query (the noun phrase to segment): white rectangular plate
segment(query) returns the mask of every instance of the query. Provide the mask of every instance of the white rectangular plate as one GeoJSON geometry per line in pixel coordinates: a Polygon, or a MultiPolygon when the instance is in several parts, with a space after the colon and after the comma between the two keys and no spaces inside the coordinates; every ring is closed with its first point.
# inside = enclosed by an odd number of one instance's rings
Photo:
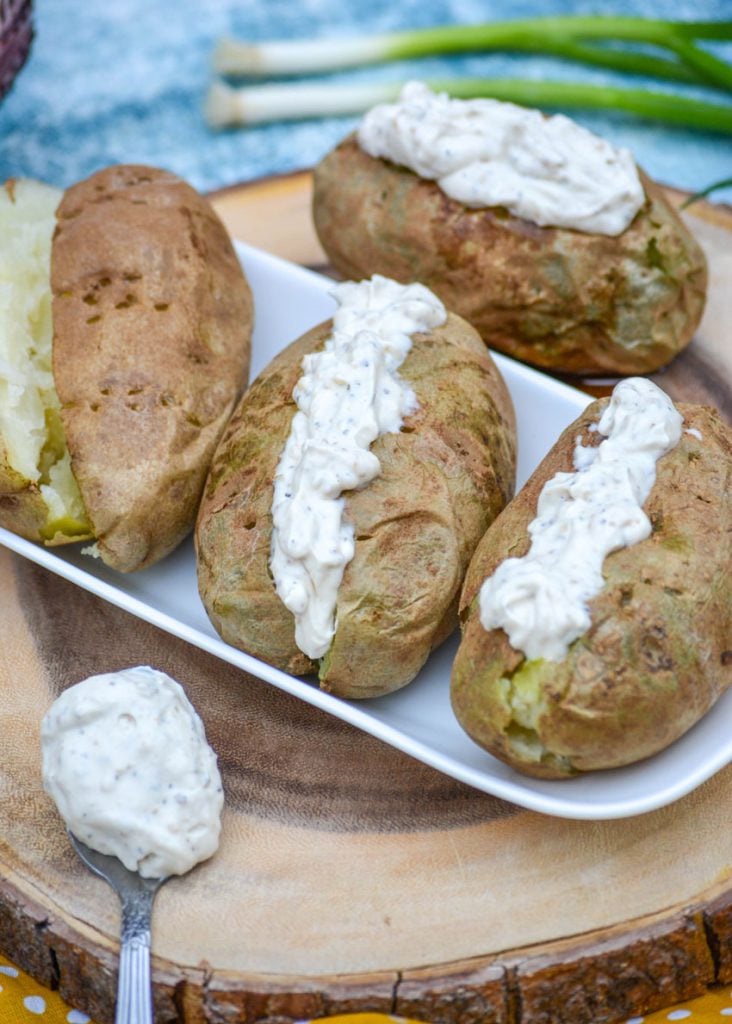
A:
{"type": "MultiPolygon", "coordinates": [[[[434,653],[418,677],[406,688],[388,696],[360,702],[347,702],[320,691],[315,684],[284,673],[222,642],[210,624],[198,595],[193,547],[190,540],[161,563],[137,574],[125,575],[106,568],[99,560],[81,554],[81,545],[46,550],[0,528],[0,540],[5,546],[135,615],[344,720],[445,773],[484,791],[542,813],[580,819],[604,819],[634,815],[663,806],[686,794],[732,760],[732,692],[727,693],[701,722],[665,751],[637,765],[556,782],[537,780],[519,775],[482,750],[462,731],[453,715],[449,699],[450,671],[458,640],[455,636],[434,653]]],[[[311,326],[329,317],[334,309],[330,280],[240,243],[237,247],[255,296],[256,320],[253,344],[252,378],[259,373],[275,354],[311,326]]],[[[518,485],[522,484],[562,431],[590,401],[586,395],[500,355],[495,357],[510,389],[517,413],[519,449],[518,485]]]]}

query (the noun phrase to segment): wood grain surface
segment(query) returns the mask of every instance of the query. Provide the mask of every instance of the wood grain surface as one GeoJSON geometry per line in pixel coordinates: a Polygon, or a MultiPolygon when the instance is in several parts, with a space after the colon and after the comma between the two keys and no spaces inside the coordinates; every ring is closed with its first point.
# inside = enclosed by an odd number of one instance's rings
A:
{"type": "MultiPolygon", "coordinates": [[[[214,859],[162,888],[156,903],[153,934],[156,1020],[186,1023],[246,1021],[288,1022],[334,1012],[376,1010],[451,1024],[610,1024],[698,995],[712,982],[732,980],[732,765],[670,807],[632,819],[609,822],[569,821],[530,813],[462,785],[325,714],[138,620],[6,551],[0,551],[0,951],[103,1024],[113,1021],[119,915],[112,893],[77,861],[40,779],[39,722],[50,702],[66,686],[90,674],[148,662],[180,679],[203,718],[209,739],[219,754],[227,797],[221,850],[214,859]]],[[[688,217],[711,257],[712,287],[708,311],[686,365],[663,376],[677,395],[703,394],[728,403],[732,214],[701,204],[688,217]]],[[[309,176],[302,173],[219,194],[215,202],[233,235],[313,267],[324,261],[308,221],[309,176]]]]}

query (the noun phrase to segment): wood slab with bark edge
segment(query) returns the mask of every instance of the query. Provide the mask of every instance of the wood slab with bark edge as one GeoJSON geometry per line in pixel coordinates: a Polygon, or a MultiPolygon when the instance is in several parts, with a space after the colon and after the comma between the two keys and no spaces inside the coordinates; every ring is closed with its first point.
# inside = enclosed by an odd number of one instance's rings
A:
{"type": "MultiPolygon", "coordinates": [[[[62,688],[90,674],[148,662],[181,680],[204,719],[208,736],[219,754],[227,795],[222,848],[213,860],[161,889],[155,908],[153,945],[156,1021],[188,1024],[267,1021],[276,1024],[338,1012],[375,1010],[446,1024],[610,1024],[699,995],[712,982],[732,982],[732,765],[673,806],[629,820],[591,823],[542,817],[463,786],[345,724],[157,630],[4,550],[0,555],[0,951],[102,1024],[113,1020],[119,917],[113,893],[76,859],[40,779],[38,728],[43,712],[62,688]]],[[[309,218],[309,175],[299,173],[221,193],[214,202],[234,235],[288,258],[325,270],[309,218]]],[[[691,362],[664,375],[679,396],[730,395],[729,347],[726,343],[732,288],[732,213],[700,203],[688,216],[711,257],[712,294],[691,362]]]]}

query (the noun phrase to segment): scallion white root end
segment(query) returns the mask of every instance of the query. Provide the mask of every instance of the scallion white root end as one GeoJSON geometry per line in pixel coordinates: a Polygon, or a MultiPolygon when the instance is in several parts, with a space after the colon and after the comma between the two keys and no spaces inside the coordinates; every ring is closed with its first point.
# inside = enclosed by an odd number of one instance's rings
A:
{"type": "Polygon", "coordinates": [[[243,123],[240,114],[236,90],[219,81],[214,81],[209,90],[204,105],[204,116],[209,126],[215,129],[219,129],[243,123]]]}
{"type": "Polygon", "coordinates": [[[358,66],[386,58],[389,53],[381,36],[374,36],[366,38],[357,38],[281,41],[250,43],[224,37],[218,42],[213,55],[214,70],[223,75],[260,76],[294,74],[306,74],[358,66]]]}
{"type": "Polygon", "coordinates": [[[214,81],[205,100],[204,115],[209,125],[216,129],[280,120],[349,115],[359,113],[379,103],[392,101],[399,95],[400,83],[341,86],[304,83],[233,88],[220,81],[214,81]]]}
{"type": "Polygon", "coordinates": [[[222,38],[218,42],[213,53],[212,61],[214,72],[224,75],[235,74],[253,75],[266,73],[262,66],[259,46],[229,38],[222,38]]]}

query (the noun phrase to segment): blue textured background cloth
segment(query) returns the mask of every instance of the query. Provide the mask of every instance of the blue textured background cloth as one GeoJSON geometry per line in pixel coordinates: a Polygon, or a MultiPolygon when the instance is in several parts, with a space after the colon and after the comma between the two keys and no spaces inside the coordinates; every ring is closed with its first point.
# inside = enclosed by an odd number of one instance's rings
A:
{"type": "MultiPolygon", "coordinates": [[[[202,116],[202,101],[211,78],[210,57],[216,38],[228,33],[253,41],[275,38],[337,37],[448,23],[465,23],[557,13],[620,13],[694,20],[732,18],[732,0],[680,0],[675,4],[629,0],[603,4],[565,0],[371,0],[367,5],[331,0],[115,0],[86,3],[81,0],[36,0],[34,11],[36,37],[30,59],[0,107],[0,179],[25,174],[65,186],[104,165],[116,162],[141,162],[170,168],[204,191],[260,176],[311,166],[356,124],[357,117],[271,124],[217,133],[208,130],[202,116]]],[[[577,120],[612,141],[630,147],[639,163],[657,180],[694,191],[732,174],[732,138],[691,131],[610,113],[568,111],[577,120]]],[[[719,93],[668,82],[653,82],[547,57],[496,53],[428,59],[377,66],[332,76],[334,82],[448,77],[454,74],[559,79],[640,86],[719,99],[719,93]]],[[[716,43],[715,52],[732,62],[732,45],[716,43]]],[[[732,188],[715,194],[716,200],[732,201],[732,188]]]]}

